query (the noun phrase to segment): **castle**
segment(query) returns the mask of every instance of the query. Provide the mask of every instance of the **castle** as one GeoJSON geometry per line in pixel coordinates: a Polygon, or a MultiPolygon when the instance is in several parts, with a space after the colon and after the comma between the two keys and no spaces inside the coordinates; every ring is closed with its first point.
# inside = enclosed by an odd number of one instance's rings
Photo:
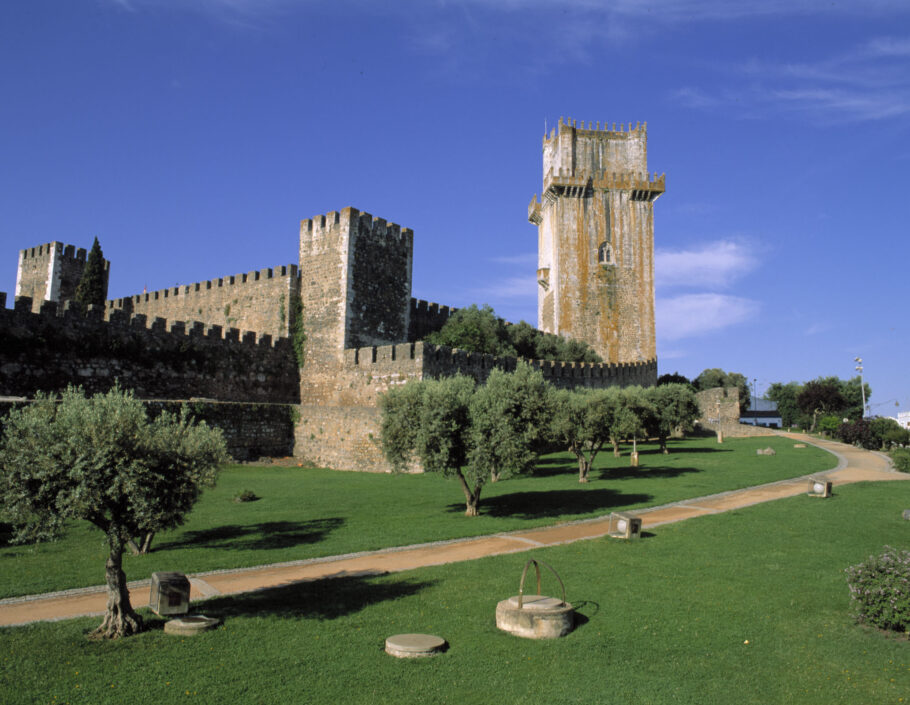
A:
{"type": "MultiPolygon", "coordinates": [[[[301,460],[332,468],[380,471],[388,470],[379,445],[379,395],[407,381],[463,373],[483,381],[493,367],[513,368],[517,360],[467,352],[421,342],[429,333],[439,330],[455,309],[411,297],[414,236],[411,230],[349,207],[300,222],[299,263],[114,299],[83,312],[71,299],[85,260],[84,251],[56,242],[20,251],[15,306],[9,311],[0,292],[0,396],[32,396],[37,390],[57,391],[74,382],[90,392],[106,390],[117,379],[143,399],[190,400],[196,411],[224,427],[234,457],[292,454],[301,460]]],[[[612,130],[586,129],[560,121],[559,130],[544,138],[544,191],[542,204],[532,200],[528,218],[539,225],[539,328],[589,342],[606,361],[602,363],[531,362],[555,385],[564,387],[654,384],[657,375],[653,309],[653,200],[664,190],[663,178],[646,178],[646,129],[612,130]]]]}

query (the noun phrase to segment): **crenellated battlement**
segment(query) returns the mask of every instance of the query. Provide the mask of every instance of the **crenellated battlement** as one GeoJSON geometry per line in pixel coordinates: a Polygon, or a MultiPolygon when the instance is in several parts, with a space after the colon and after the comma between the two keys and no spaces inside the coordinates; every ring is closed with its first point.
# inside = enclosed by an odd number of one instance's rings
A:
{"type": "Polygon", "coordinates": [[[400,225],[358,210],[352,207],[347,207],[339,211],[332,211],[326,214],[302,220],[300,224],[301,238],[306,234],[313,234],[330,233],[337,230],[339,233],[342,225],[359,224],[359,233],[382,237],[394,238],[400,240],[413,241],[413,231],[400,225]]]}
{"type": "Polygon", "coordinates": [[[117,381],[125,388],[134,390],[140,398],[178,399],[193,396],[229,401],[293,403],[299,400],[299,374],[291,342],[286,338],[275,339],[270,335],[193,321],[178,321],[92,306],[84,310],[77,302],[43,301],[37,313],[33,311],[30,297],[17,297],[11,310],[5,307],[7,295],[0,293],[0,394],[29,396],[38,391],[59,392],[71,384],[81,385],[89,393],[105,391],[117,381]]]}
{"type": "Polygon", "coordinates": [[[109,310],[124,309],[129,307],[130,303],[138,304],[183,296],[205,295],[212,290],[234,287],[241,287],[246,284],[252,284],[267,280],[288,278],[294,280],[299,279],[300,273],[297,265],[289,264],[213,279],[129,296],[106,301],[106,306],[109,310]]]}
{"type": "Polygon", "coordinates": [[[409,343],[348,349],[344,351],[344,365],[347,371],[359,371],[369,373],[371,368],[381,368],[386,375],[397,370],[402,376],[414,365],[420,366],[423,377],[438,377],[461,373],[483,382],[492,369],[514,370],[518,362],[523,362],[540,371],[546,380],[560,388],[624,386],[635,384],[645,386],[652,385],[656,379],[657,360],[623,363],[597,363],[539,360],[477,353],[456,348],[419,341],[409,343]]]}
{"type": "MultiPolygon", "coordinates": [[[[52,252],[64,257],[84,263],[87,258],[87,252],[85,248],[77,248],[72,245],[67,245],[58,241],[53,241],[49,243],[29,248],[20,251],[20,260],[26,260],[32,258],[49,256],[52,252]]],[[[110,264],[105,261],[106,269],[110,264]]]]}
{"type": "Polygon", "coordinates": [[[410,305],[409,325],[407,339],[411,341],[422,340],[432,333],[438,332],[458,309],[453,307],[411,298],[410,305]]]}
{"type": "Polygon", "coordinates": [[[545,134],[543,139],[545,144],[557,137],[560,132],[567,131],[573,131],[577,133],[597,133],[608,138],[621,139],[627,139],[631,137],[647,137],[647,123],[637,122],[634,127],[630,121],[627,126],[620,122],[617,129],[617,123],[613,122],[611,127],[605,120],[602,128],[599,120],[594,123],[588,121],[585,128],[585,121],[578,121],[572,118],[566,119],[560,116],[557,128],[550,130],[549,134],[545,134]]]}
{"type": "Polygon", "coordinates": [[[144,314],[131,314],[125,310],[91,305],[85,309],[76,301],[67,301],[62,304],[52,301],[42,301],[38,312],[32,312],[33,302],[30,297],[15,297],[13,309],[6,309],[7,294],[0,291],[0,326],[20,326],[25,328],[38,319],[60,319],[61,323],[84,320],[97,322],[117,328],[125,328],[195,338],[204,338],[210,341],[220,341],[248,346],[257,346],[270,349],[289,346],[291,341],[285,337],[275,339],[272,335],[214,325],[198,321],[173,321],[160,317],[149,317],[144,314]]]}

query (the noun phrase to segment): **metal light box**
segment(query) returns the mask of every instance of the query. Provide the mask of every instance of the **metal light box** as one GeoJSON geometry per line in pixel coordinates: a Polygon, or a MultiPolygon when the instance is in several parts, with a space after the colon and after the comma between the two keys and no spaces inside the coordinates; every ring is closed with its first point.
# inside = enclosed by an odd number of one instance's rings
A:
{"type": "Polygon", "coordinates": [[[627,513],[613,512],[610,516],[608,535],[615,538],[630,539],[636,539],[641,537],[642,522],[641,518],[627,513]]]}
{"type": "Polygon", "coordinates": [[[833,492],[832,491],[833,483],[829,480],[825,478],[821,478],[811,477],[808,482],[808,496],[815,497],[821,497],[826,498],[832,496],[833,492]]]}

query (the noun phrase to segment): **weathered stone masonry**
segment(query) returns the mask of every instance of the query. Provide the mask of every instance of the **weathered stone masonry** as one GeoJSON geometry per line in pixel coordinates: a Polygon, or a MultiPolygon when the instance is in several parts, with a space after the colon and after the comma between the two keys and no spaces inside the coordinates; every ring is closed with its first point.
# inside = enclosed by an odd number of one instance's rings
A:
{"type": "Polygon", "coordinates": [[[292,264],[134,295],[107,301],[108,316],[115,311],[122,311],[128,314],[143,314],[150,318],[159,317],[174,321],[203,321],[208,325],[219,325],[225,329],[236,328],[278,338],[288,338],[292,329],[294,310],[293,299],[299,295],[299,274],[297,265],[292,264]]]}
{"type": "MultiPolygon", "coordinates": [[[[86,250],[56,241],[19,251],[15,297],[24,296],[32,299],[36,311],[44,300],[64,303],[74,298],[76,288],[86,265],[87,257],[86,250]]],[[[104,286],[106,292],[110,263],[105,259],[104,264],[105,281],[104,286]]]]}
{"type": "MultiPolygon", "coordinates": [[[[299,459],[339,469],[388,471],[379,446],[379,395],[408,381],[464,373],[483,383],[493,367],[514,368],[517,360],[469,353],[419,342],[444,324],[456,309],[412,298],[413,231],[349,207],[300,222],[299,263],[126,297],[83,315],[73,306],[58,307],[51,301],[70,285],[48,289],[46,273],[55,271],[54,256],[80,261],[72,247],[56,243],[21,252],[17,293],[28,291],[46,303],[18,297],[14,311],[5,310],[5,294],[0,294],[0,395],[30,396],[37,390],[58,391],[70,383],[82,384],[89,392],[107,390],[116,378],[144,399],[189,400],[198,411],[211,405],[208,418],[225,429],[235,454],[286,452],[290,447],[299,459]],[[303,348],[297,352],[289,340],[300,323],[306,336],[303,348]],[[298,369],[295,352],[303,353],[304,365],[298,369]]],[[[607,361],[597,365],[531,361],[558,387],[653,384],[657,377],[653,305],[653,202],[664,189],[664,179],[646,175],[646,134],[644,128],[603,130],[560,124],[559,130],[544,138],[544,191],[542,203],[533,199],[528,218],[539,225],[539,328],[586,341],[607,361]]]]}
{"type": "Polygon", "coordinates": [[[543,139],[543,200],[532,199],[527,218],[538,227],[538,326],[541,330],[586,341],[606,362],[625,363],[656,360],[653,260],[653,202],[665,191],[665,177],[647,174],[647,125],[611,128],[560,121],[560,125],[543,139]]]}
{"type": "MultiPolygon", "coordinates": [[[[92,307],[84,314],[77,305],[44,301],[38,313],[33,312],[31,298],[19,297],[13,310],[6,309],[6,294],[0,291],[0,396],[31,397],[38,391],[57,393],[74,383],[90,393],[107,391],[117,382],[146,401],[153,413],[162,408],[178,411],[182,402],[150,400],[185,400],[194,416],[223,429],[230,453],[239,460],[263,455],[284,456],[293,454],[293,427],[298,419],[299,375],[290,341],[233,329],[224,332],[220,326],[167,321],[157,318],[150,322],[141,314],[130,317],[119,311],[110,312],[110,320],[104,320],[104,309],[92,307]]],[[[0,407],[1,416],[9,407],[0,407]]]]}

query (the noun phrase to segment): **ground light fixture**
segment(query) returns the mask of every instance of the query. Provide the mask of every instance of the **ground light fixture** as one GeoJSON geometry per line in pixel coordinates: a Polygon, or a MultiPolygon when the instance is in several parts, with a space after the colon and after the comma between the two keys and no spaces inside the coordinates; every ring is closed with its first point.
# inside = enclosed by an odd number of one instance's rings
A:
{"type": "Polygon", "coordinates": [[[614,538],[627,539],[637,539],[641,537],[642,522],[641,518],[631,514],[619,512],[613,512],[610,516],[608,528],[608,535],[614,538]]]}
{"type": "Polygon", "coordinates": [[[833,483],[826,478],[820,477],[810,477],[808,481],[808,496],[813,497],[819,497],[826,498],[832,496],[833,483]]]}

